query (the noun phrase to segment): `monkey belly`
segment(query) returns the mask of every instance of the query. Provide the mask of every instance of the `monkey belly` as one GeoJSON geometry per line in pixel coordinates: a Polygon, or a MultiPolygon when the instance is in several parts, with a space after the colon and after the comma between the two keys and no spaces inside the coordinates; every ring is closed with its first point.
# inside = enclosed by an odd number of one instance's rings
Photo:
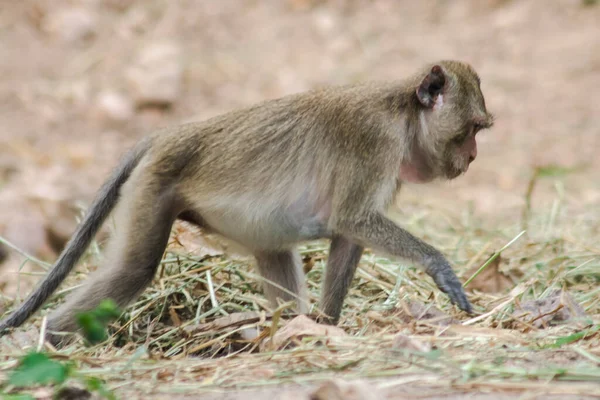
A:
{"type": "Polygon", "coordinates": [[[245,210],[228,210],[217,210],[205,211],[201,213],[204,224],[204,228],[221,236],[229,242],[234,242],[234,245],[240,246],[250,252],[285,249],[292,247],[296,243],[330,236],[326,224],[320,216],[300,216],[292,213],[279,211],[271,212],[252,212],[245,210]]]}

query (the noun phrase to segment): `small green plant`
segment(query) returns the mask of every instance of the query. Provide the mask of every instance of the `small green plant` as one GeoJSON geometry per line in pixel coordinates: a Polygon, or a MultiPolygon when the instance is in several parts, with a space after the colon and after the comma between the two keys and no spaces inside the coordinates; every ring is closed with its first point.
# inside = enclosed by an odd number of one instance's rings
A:
{"type": "MultiPolygon", "coordinates": [[[[89,392],[95,392],[109,400],[115,399],[114,394],[106,388],[101,380],[95,377],[84,376],[78,373],[73,362],[60,362],[52,359],[46,353],[34,351],[23,356],[15,370],[9,376],[7,386],[11,388],[20,389],[32,388],[41,385],[55,385],[55,395],[73,389],[65,386],[66,381],[70,378],[84,385],[89,392]]],[[[120,312],[114,302],[110,300],[105,300],[96,308],[88,312],[79,313],[76,318],[86,340],[90,344],[101,342],[107,339],[106,326],[110,321],[119,317],[120,312]]],[[[4,392],[0,386],[0,399],[5,400],[31,400],[35,398],[30,395],[26,394],[9,394],[4,392]]]]}
{"type": "Polygon", "coordinates": [[[26,394],[21,394],[5,395],[3,394],[2,400],[37,400],[32,395],[26,394]]]}
{"type": "MultiPolygon", "coordinates": [[[[105,387],[103,382],[99,379],[95,377],[89,377],[80,375],[76,370],[73,362],[68,361],[64,363],[54,360],[45,353],[41,352],[30,352],[21,358],[19,365],[10,375],[6,386],[12,389],[27,389],[42,385],[55,385],[55,395],[72,389],[65,385],[70,378],[83,384],[89,392],[95,392],[108,400],[112,400],[116,399],[113,393],[105,387]]],[[[0,395],[3,400],[31,400],[35,398],[28,394],[9,394],[5,392],[5,388],[0,388],[0,395]]]]}
{"type": "Polygon", "coordinates": [[[90,311],[78,313],[76,317],[78,325],[79,325],[86,340],[90,344],[96,344],[102,342],[107,339],[106,326],[113,320],[119,317],[121,313],[117,306],[112,300],[108,299],[109,300],[104,300],[94,309],[90,311]]]}
{"type": "Polygon", "coordinates": [[[47,354],[38,352],[33,352],[24,356],[18,366],[9,377],[9,384],[16,387],[27,387],[35,385],[52,384],[63,384],[72,370],[72,364],[68,363],[64,364],[49,358],[47,354]]]}

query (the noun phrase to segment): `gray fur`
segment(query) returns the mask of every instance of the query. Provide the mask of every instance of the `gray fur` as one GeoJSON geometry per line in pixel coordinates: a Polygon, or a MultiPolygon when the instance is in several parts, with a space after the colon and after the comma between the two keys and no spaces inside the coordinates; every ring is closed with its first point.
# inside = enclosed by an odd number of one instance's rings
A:
{"type": "Polygon", "coordinates": [[[43,305],[50,295],[54,292],[76,265],[78,261],[84,253],[105,220],[117,202],[121,186],[126,182],[133,170],[150,147],[150,141],[146,139],[135,146],[124,158],[122,162],[112,175],[100,189],[86,216],[66,246],[49,274],[25,301],[18,310],[0,323],[0,335],[4,334],[7,328],[18,327],[43,305]]]}
{"type": "Polygon", "coordinates": [[[273,306],[278,304],[279,300],[284,301],[295,301],[298,312],[303,313],[308,312],[309,306],[304,279],[302,263],[298,252],[294,250],[287,250],[278,252],[256,253],[256,260],[257,268],[264,280],[263,285],[263,290],[267,298],[273,306]],[[270,282],[274,282],[277,286],[274,285],[270,282]]]}
{"type": "Polygon", "coordinates": [[[423,266],[436,283],[461,309],[470,312],[471,307],[458,279],[441,253],[386,218],[385,212],[405,179],[423,183],[436,178],[451,179],[465,172],[476,154],[475,137],[477,130],[491,126],[493,119],[486,109],[476,73],[466,64],[454,61],[444,61],[430,65],[405,81],[371,83],[322,89],[276,99],[200,122],[159,130],[135,150],[101,191],[90,212],[59,259],[55,268],[23,306],[0,326],[17,327],[42,304],[72,269],[121,194],[116,211],[117,230],[109,245],[107,262],[49,320],[49,329],[73,331],[75,311],[90,309],[105,297],[114,299],[120,307],[127,305],[150,284],[165,248],[172,223],[178,218],[195,223],[205,230],[222,236],[255,256],[259,273],[276,285],[265,284],[265,293],[275,307],[277,299],[298,299],[299,312],[307,311],[301,264],[295,248],[298,242],[320,238],[333,238],[321,298],[321,307],[334,323],[338,320],[344,299],[365,246],[371,246],[388,254],[409,259],[423,266]]]}
{"type": "Polygon", "coordinates": [[[323,287],[328,289],[322,291],[320,307],[323,313],[327,316],[326,321],[332,324],[337,324],[342,310],[343,300],[346,296],[349,288],[362,255],[364,248],[345,237],[341,236],[335,236],[332,240],[330,248],[324,280],[323,287]]]}

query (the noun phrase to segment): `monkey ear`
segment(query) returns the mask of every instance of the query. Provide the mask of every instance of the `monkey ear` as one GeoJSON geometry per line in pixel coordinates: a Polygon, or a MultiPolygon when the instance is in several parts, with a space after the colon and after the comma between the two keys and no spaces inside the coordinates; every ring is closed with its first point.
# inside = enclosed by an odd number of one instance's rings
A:
{"type": "Polygon", "coordinates": [[[442,94],[446,80],[446,76],[443,70],[439,65],[435,65],[427,75],[421,82],[419,86],[416,90],[416,95],[420,102],[424,107],[431,108],[435,105],[436,99],[438,95],[442,94]]]}

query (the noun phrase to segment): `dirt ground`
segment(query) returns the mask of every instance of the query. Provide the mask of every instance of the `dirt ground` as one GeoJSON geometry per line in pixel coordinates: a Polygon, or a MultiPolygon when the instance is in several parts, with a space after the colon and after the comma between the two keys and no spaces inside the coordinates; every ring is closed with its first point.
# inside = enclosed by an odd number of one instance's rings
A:
{"type": "MultiPolygon", "coordinates": [[[[560,203],[560,211],[553,220],[563,237],[587,237],[587,248],[598,258],[600,223],[600,53],[600,4],[575,0],[517,0],[413,1],[404,0],[344,1],[294,0],[277,1],[107,0],[0,0],[0,236],[26,252],[50,263],[75,227],[77,217],[126,148],[148,132],[163,126],[204,119],[235,108],[324,85],[405,77],[426,62],[449,58],[470,62],[480,74],[488,108],[497,117],[494,129],[481,135],[478,158],[467,175],[450,183],[435,183],[425,186],[408,185],[400,196],[399,207],[406,220],[427,210],[459,220],[472,216],[487,230],[518,234],[528,186],[537,166],[564,172],[538,182],[531,199],[532,213],[542,219],[560,203]],[[156,87],[155,94],[144,93],[144,86],[156,87]]],[[[500,386],[489,393],[480,387],[420,386],[388,389],[386,398],[460,398],[483,399],[551,397],[542,387],[521,387],[503,395],[500,386]]],[[[3,300],[24,295],[39,278],[41,270],[29,264],[23,269],[33,274],[16,279],[23,259],[16,251],[0,251],[0,313],[4,311],[3,300]]],[[[203,399],[231,399],[254,398],[248,394],[202,394],[203,399]]],[[[527,235],[537,239],[549,233],[535,224],[527,235]]],[[[555,398],[580,395],[578,390],[556,389],[555,398]]],[[[255,398],[278,398],[264,393],[255,398]]]]}

